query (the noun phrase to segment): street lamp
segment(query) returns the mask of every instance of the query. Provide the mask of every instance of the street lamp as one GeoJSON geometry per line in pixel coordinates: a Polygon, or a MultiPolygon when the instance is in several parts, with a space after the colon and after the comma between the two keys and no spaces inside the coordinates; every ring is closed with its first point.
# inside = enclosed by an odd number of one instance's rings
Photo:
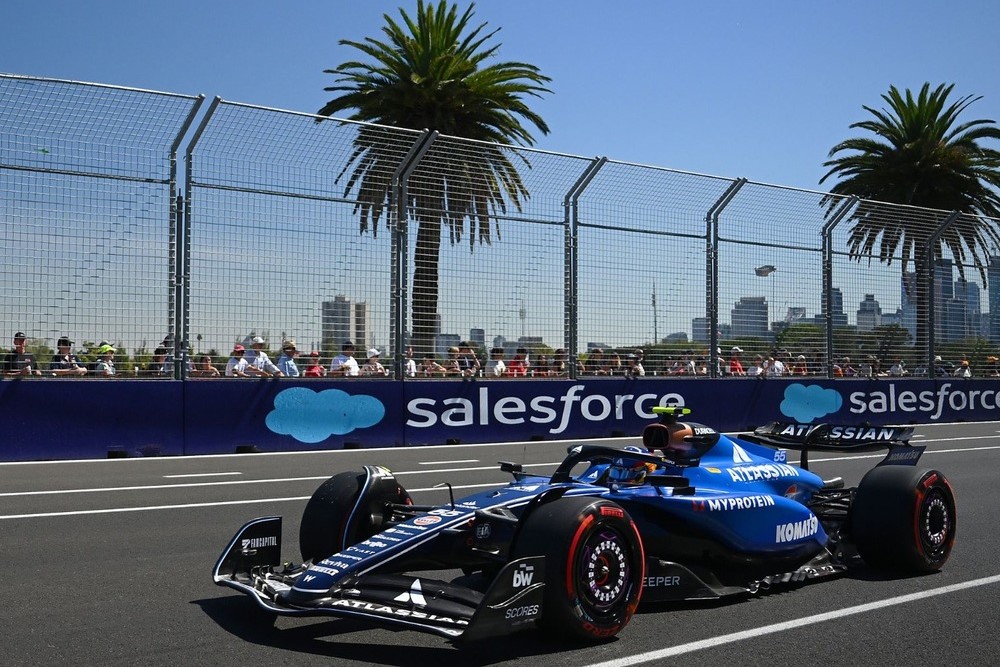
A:
{"type": "MultiPolygon", "coordinates": [[[[756,277],[768,277],[777,270],[777,267],[768,264],[757,267],[754,270],[756,277]]],[[[774,301],[775,284],[772,280],[772,304],[774,301]]],[[[771,331],[771,325],[770,318],[768,315],[767,330],[771,331]]],[[[770,305],[768,309],[770,309],[770,305]]]]}

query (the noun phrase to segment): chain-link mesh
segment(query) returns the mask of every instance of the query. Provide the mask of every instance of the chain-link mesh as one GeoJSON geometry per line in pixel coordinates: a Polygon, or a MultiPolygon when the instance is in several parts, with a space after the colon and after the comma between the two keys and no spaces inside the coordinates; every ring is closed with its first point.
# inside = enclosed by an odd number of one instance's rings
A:
{"type": "Polygon", "coordinates": [[[811,374],[962,373],[964,360],[979,375],[995,369],[1000,330],[1000,229],[998,221],[615,161],[516,148],[216,100],[187,138],[186,172],[177,179],[174,152],[199,108],[200,98],[0,74],[0,211],[5,252],[3,306],[10,330],[26,330],[40,352],[66,334],[88,353],[100,339],[147,352],[169,333],[223,365],[233,345],[259,334],[275,357],[285,339],[296,339],[300,352],[317,351],[325,367],[347,338],[355,342],[361,358],[374,346],[390,370],[408,347],[444,363],[451,347],[468,340],[480,355],[497,345],[508,362],[523,347],[538,376],[558,350],[562,374],[625,374],[638,358],[648,376],[728,375],[732,356],[748,375],[761,366],[811,374]],[[181,195],[185,216],[174,217],[175,195],[181,195]]]}
{"type": "Polygon", "coordinates": [[[0,236],[4,250],[2,309],[7,328],[3,344],[18,329],[28,334],[29,348],[46,366],[60,336],[70,337],[86,361],[93,358],[97,344],[104,340],[118,347],[118,370],[131,375],[135,364],[171,331],[174,238],[172,234],[173,149],[198,104],[198,98],[106,86],[5,75],[0,75],[0,236]]]}

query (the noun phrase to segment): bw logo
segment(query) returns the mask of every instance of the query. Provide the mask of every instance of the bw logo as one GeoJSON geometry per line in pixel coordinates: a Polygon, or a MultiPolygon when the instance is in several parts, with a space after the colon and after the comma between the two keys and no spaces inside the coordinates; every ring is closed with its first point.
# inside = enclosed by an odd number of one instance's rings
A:
{"type": "Polygon", "coordinates": [[[528,587],[532,583],[534,567],[524,564],[520,564],[513,574],[513,586],[516,588],[528,587]]]}

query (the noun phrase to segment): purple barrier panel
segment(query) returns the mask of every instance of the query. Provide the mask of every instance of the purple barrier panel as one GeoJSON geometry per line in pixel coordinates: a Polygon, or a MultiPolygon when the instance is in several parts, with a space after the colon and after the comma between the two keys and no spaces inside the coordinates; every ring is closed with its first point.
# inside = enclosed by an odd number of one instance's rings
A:
{"type": "Polygon", "coordinates": [[[872,424],[986,421],[1000,418],[997,384],[994,379],[841,379],[787,378],[772,379],[736,378],[717,379],[608,378],[579,380],[515,380],[421,381],[405,383],[405,440],[409,445],[446,443],[590,438],[640,434],[645,425],[656,420],[650,409],[656,405],[677,405],[692,408],[691,419],[727,432],[747,430],[774,420],[804,423],[872,424]]]}
{"type": "Polygon", "coordinates": [[[3,423],[3,436],[0,440],[0,461],[101,458],[112,456],[139,456],[178,455],[183,453],[181,382],[166,380],[147,381],[120,379],[69,379],[6,379],[0,382],[0,417],[3,423]]]}
{"type": "Polygon", "coordinates": [[[184,405],[185,419],[185,454],[214,454],[241,451],[291,451],[400,446],[404,444],[401,412],[403,383],[390,380],[207,379],[185,381],[184,405]]]}
{"type": "Polygon", "coordinates": [[[1000,420],[1000,389],[995,378],[951,379],[830,379],[827,378],[735,379],[590,378],[581,380],[421,380],[402,382],[387,380],[202,380],[6,379],[0,382],[0,416],[5,428],[0,444],[0,461],[166,455],[231,453],[242,447],[271,451],[284,451],[547,439],[578,439],[638,434],[654,418],[650,409],[656,405],[682,405],[693,409],[690,419],[726,431],[741,431],[776,420],[806,423],[873,424],[1000,420]]]}

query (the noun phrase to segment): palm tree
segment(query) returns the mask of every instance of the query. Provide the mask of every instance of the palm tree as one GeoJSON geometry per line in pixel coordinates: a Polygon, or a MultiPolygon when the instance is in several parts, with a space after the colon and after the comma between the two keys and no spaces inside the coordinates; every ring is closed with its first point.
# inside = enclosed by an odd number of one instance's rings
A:
{"type": "MultiPolygon", "coordinates": [[[[876,136],[847,139],[832,148],[824,165],[830,169],[819,182],[836,175],[840,180],[829,191],[834,195],[858,196],[862,200],[850,216],[853,223],[847,244],[851,258],[872,257],[876,247],[879,261],[889,264],[899,256],[904,277],[911,261],[920,280],[947,246],[964,280],[966,264],[976,267],[985,285],[991,244],[1000,244],[1000,235],[990,218],[1000,218],[1000,152],[980,145],[981,140],[1000,139],[1000,131],[993,120],[980,119],[960,122],[958,117],[980,97],[966,96],[951,103],[947,100],[955,85],[941,84],[931,92],[929,83],[925,83],[916,98],[908,88],[903,95],[894,85],[882,97],[889,109],[862,107],[875,118],[851,124],[876,136]],[[927,247],[935,226],[909,219],[901,210],[888,217],[876,201],[963,213],[931,247],[927,247]]],[[[917,313],[917,349],[927,346],[928,289],[916,291],[917,313]]],[[[840,203],[834,196],[823,200],[829,217],[840,203]]],[[[909,292],[910,282],[903,281],[909,292]]]]}
{"type": "MultiPolygon", "coordinates": [[[[427,129],[479,142],[471,150],[449,151],[432,148],[411,177],[405,204],[418,219],[412,294],[412,345],[419,353],[431,350],[438,304],[438,268],[443,224],[448,226],[451,243],[460,242],[468,218],[470,250],[477,242],[490,244],[499,231],[493,218],[497,212],[505,213],[508,199],[518,210],[529,195],[508,150],[498,144],[532,145],[535,140],[519,119],[524,119],[546,134],[547,124],[524,103],[525,96],[541,97],[549,80],[533,65],[517,62],[488,62],[500,47],[485,45],[498,31],[485,32],[486,23],[472,28],[473,4],[460,17],[456,7],[441,0],[436,6],[418,0],[415,21],[401,8],[402,25],[385,14],[384,41],[368,38],[363,42],[340,40],[340,44],[356,48],[369,58],[368,62],[350,61],[325,72],[337,76],[336,84],[324,90],[340,93],[317,113],[326,117],[351,109],[349,119],[415,130],[427,129]]],[[[356,192],[361,234],[367,232],[369,218],[374,235],[383,209],[391,203],[389,178],[398,164],[398,155],[388,152],[375,129],[362,128],[354,139],[352,155],[341,176],[350,171],[344,192],[356,192]]]]}

